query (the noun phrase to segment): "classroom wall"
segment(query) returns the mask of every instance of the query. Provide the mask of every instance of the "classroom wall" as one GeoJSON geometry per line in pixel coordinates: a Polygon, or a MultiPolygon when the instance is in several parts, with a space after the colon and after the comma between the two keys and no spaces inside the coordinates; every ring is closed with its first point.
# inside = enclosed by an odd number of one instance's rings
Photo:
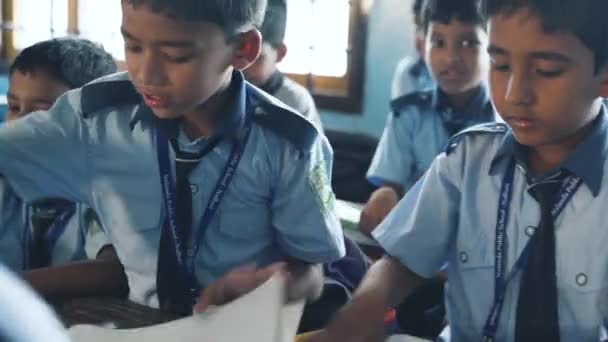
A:
{"type": "Polygon", "coordinates": [[[375,0],[371,6],[368,29],[363,107],[363,113],[343,113],[324,110],[320,111],[324,126],[328,129],[358,133],[366,133],[377,137],[381,135],[388,112],[390,95],[390,87],[393,73],[397,63],[404,55],[414,55],[414,48],[412,40],[413,34],[413,19],[411,15],[411,0],[375,0]]]}

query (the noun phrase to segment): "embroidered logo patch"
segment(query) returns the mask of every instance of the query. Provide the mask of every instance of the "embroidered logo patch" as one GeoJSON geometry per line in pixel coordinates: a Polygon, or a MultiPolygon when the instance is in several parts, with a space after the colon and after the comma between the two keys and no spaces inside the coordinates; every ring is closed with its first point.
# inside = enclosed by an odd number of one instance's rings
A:
{"type": "Polygon", "coordinates": [[[334,210],[335,204],[335,196],[331,188],[325,161],[321,161],[320,163],[313,168],[309,175],[309,182],[313,189],[315,193],[323,214],[326,215],[328,211],[334,210]]]}

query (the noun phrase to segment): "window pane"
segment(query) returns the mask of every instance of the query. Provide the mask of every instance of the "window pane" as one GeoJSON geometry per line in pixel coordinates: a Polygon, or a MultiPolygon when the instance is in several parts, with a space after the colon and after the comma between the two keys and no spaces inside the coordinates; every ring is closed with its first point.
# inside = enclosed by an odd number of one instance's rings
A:
{"type": "Polygon", "coordinates": [[[311,73],[321,76],[327,76],[340,77],[346,74],[348,67],[348,47],[350,8],[349,0],[288,0],[288,6],[287,25],[285,42],[288,47],[288,53],[279,67],[284,72],[299,74],[306,74],[311,73]]]}
{"type": "Polygon", "coordinates": [[[68,0],[20,0],[14,1],[15,7],[15,23],[16,27],[15,36],[15,47],[20,50],[37,42],[55,37],[65,36],[67,34],[68,22],[68,0]]]}
{"type": "Polygon", "coordinates": [[[120,29],[122,17],[121,16],[121,2],[116,0],[109,1],[107,0],[79,0],[78,4],[79,26],[79,31],[81,36],[103,45],[105,49],[113,55],[117,59],[124,60],[124,44],[120,29]]]}

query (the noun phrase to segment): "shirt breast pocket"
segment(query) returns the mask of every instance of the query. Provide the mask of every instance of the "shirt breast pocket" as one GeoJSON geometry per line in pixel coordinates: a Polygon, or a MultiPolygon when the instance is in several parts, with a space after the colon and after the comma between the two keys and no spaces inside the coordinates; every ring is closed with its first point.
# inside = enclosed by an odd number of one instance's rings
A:
{"type": "Polygon", "coordinates": [[[219,231],[223,234],[233,239],[249,241],[271,238],[272,234],[270,214],[270,210],[267,203],[263,202],[249,202],[242,198],[238,199],[230,198],[226,198],[219,211],[219,231]]]}
{"type": "Polygon", "coordinates": [[[557,280],[558,291],[560,298],[560,318],[577,323],[576,327],[580,333],[587,331],[595,331],[608,316],[608,267],[606,263],[606,257],[600,253],[593,254],[577,248],[576,254],[558,256],[559,260],[557,280]]]}
{"type": "Polygon", "coordinates": [[[450,281],[450,299],[458,309],[459,322],[466,324],[475,331],[481,331],[493,301],[494,287],[495,280],[494,275],[494,256],[493,239],[482,230],[469,227],[463,228],[467,232],[461,232],[458,237],[456,247],[450,260],[449,268],[455,268],[449,271],[448,276],[457,275],[455,281],[450,281]]]}

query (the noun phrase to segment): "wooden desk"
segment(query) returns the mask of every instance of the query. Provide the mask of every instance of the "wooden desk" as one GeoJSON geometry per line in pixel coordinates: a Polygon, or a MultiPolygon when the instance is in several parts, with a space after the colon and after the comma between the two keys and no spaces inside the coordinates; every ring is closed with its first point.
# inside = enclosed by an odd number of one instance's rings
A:
{"type": "Polygon", "coordinates": [[[80,298],[57,302],[52,303],[53,308],[66,327],[70,327],[77,324],[85,324],[108,325],[112,327],[124,329],[127,328],[137,328],[166,322],[179,318],[178,316],[122,299],[112,298],[80,298]]]}

